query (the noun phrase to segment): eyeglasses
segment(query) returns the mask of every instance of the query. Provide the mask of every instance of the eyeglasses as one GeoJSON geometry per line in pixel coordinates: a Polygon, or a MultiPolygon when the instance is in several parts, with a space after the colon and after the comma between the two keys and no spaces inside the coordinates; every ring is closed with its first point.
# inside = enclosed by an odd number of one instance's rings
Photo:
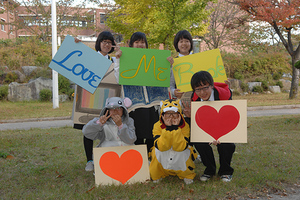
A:
{"type": "Polygon", "coordinates": [[[107,45],[112,45],[112,42],[110,41],[102,41],[102,44],[107,45]]]}
{"type": "Polygon", "coordinates": [[[210,87],[211,86],[205,86],[207,87],[199,88],[195,89],[195,92],[199,92],[204,91],[204,92],[208,90],[210,87]]]}
{"type": "Polygon", "coordinates": [[[176,118],[181,114],[177,113],[165,113],[164,116],[168,118],[172,116],[174,118],[176,118]]]}

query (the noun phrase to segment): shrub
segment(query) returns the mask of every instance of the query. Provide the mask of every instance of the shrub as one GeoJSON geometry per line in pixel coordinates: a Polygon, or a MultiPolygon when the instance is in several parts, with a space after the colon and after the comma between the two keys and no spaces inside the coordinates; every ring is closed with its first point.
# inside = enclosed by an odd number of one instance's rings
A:
{"type": "Polygon", "coordinates": [[[51,101],[52,97],[52,91],[49,89],[42,89],[39,94],[40,96],[40,100],[43,101],[51,101]]]}
{"type": "Polygon", "coordinates": [[[18,79],[18,75],[14,72],[8,72],[6,75],[5,80],[4,78],[4,83],[8,83],[8,84],[12,82],[14,82],[18,79]]]}
{"type": "Polygon", "coordinates": [[[253,92],[255,92],[262,93],[263,91],[263,90],[262,86],[254,86],[253,88],[253,92]]]}
{"type": "Polygon", "coordinates": [[[244,76],[239,72],[235,72],[233,76],[234,78],[240,80],[244,80],[244,76]]]}
{"type": "Polygon", "coordinates": [[[274,73],[273,76],[273,80],[279,80],[281,78],[281,74],[279,73],[274,73]]]}
{"type": "Polygon", "coordinates": [[[246,83],[242,82],[240,86],[243,92],[247,92],[248,90],[248,85],[246,83]]]}
{"type": "Polygon", "coordinates": [[[0,100],[6,100],[8,95],[8,86],[6,85],[2,86],[0,86],[0,100]]]}
{"type": "Polygon", "coordinates": [[[283,88],[283,84],[282,81],[277,81],[276,84],[278,86],[281,88],[283,88]]]}
{"type": "Polygon", "coordinates": [[[269,84],[268,83],[266,80],[264,80],[260,83],[262,83],[261,86],[265,92],[266,90],[267,92],[269,84]]]}

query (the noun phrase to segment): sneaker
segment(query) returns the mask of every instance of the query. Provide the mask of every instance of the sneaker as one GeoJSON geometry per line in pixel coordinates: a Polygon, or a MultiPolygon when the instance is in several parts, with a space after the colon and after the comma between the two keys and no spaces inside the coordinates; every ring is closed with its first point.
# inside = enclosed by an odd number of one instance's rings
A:
{"type": "Polygon", "coordinates": [[[94,164],[92,160],[88,161],[86,164],[85,171],[93,171],[94,169],[94,164]]]}
{"type": "Polygon", "coordinates": [[[230,182],[232,179],[232,175],[223,175],[220,177],[223,182],[230,182]]]}
{"type": "Polygon", "coordinates": [[[200,178],[200,180],[204,182],[210,180],[211,176],[212,175],[203,174],[200,178]]]}
{"type": "Polygon", "coordinates": [[[159,178],[161,179],[153,180],[153,183],[159,183],[162,179],[163,178],[159,178]]]}
{"type": "Polygon", "coordinates": [[[193,179],[190,179],[184,178],[184,181],[186,185],[188,185],[192,183],[193,183],[193,179]]]}

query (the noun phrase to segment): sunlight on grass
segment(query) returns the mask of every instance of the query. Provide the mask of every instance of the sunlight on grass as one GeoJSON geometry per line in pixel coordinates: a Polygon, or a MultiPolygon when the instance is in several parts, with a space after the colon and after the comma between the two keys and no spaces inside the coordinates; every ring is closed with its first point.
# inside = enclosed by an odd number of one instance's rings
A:
{"type": "Polygon", "coordinates": [[[0,104],[0,113],[6,113],[1,115],[0,116],[0,120],[22,119],[33,118],[57,117],[66,116],[70,116],[71,118],[72,112],[73,102],[70,101],[66,102],[60,102],[59,104],[59,108],[53,109],[53,103],[51,102],[30,101],[28,102],[16,102],[2,101],[0,104]]]}
{"type": "Polygon", "coordinates": [[[86,172],[84,169],[86,161],[83,147],[81,131],[69,127],[46,129],[32,129],[27,131],[17,130],[2,131],[0,141],[1,150],[0,163],[0,177],[1,187],[0,194],[2,199],[249,199],[266,198],[274,193],[280,194],[284,191],[291,192],[289,188],[300,181],[299,173],[300,169],[299,163],[300,157],[299,147],[300,143],[299,131],[300,123],[300,115],[287,116],[253,117],[248,118],[248,144],[238,144],[232,160],[232,165],[235,170],[232,182],[226,184],[220,181],[219,177],[214,177],[211,181],[204,183],[199,180],[199,176],[203,173],[204,167],[202,163],[196,163],[196,177],[193,184],[186,185],[176,177],[167,177],[156,185],[150,181],[128,185],[95,187],[93,172],[86,172]],[[4,159],[8,155],[12,156],[12,159],[4,159]]]}

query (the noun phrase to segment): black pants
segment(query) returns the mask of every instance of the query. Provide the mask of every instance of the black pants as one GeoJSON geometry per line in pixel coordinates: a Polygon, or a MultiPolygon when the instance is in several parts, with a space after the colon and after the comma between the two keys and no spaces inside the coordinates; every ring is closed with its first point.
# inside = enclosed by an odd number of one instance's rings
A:
{"type": "MultiPolygon", "coordinates": [[[[219,154],[219,159],[220,167],[218,173],[219,176],[226,175],[232,175],[234,171],[234,169],[230,166],[232,158],[232,156],[235,151],[235,144],[233,143],[222,143],[217,145],[217,150],[219,154]]],[[[192,143],[200,155],[203,163],[206,168],[204,172],[204,174],[211,175],[215,175],[216,173],[216,164],[212,147],[207,143],[192,143]]]]}
{"type": "Polygon", "coordinates": [[[84,147],[86,155],[87,161],[87,162],[91,160],[93,160],[93,155],[92,157],[93,153],[93,140],[89,139],[84,136],[83,137],[84,147]]]}
{"type": "Polygon", "coordinates": [[[147,146],[147,153],[149,153],[151,149],[152,148],[154,143],[154,139],[138,139],[133,143],[136,145],[146,144],[147,146]]]}

